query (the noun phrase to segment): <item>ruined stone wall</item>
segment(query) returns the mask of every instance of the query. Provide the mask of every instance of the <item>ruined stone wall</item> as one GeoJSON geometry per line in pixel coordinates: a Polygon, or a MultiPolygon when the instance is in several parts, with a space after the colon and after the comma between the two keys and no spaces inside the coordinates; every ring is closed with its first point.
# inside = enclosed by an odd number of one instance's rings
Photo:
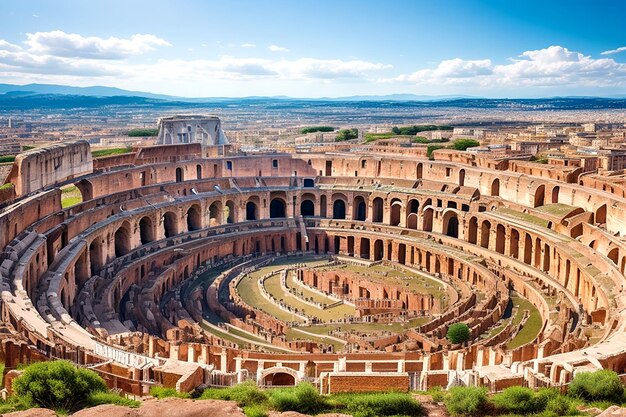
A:
{"type": "Polygon", "coordinates": [[[16,196],[21,196],[63,181],[93,172],[93,164],[89,142],[81,141],[68,142],[30,150],[20,154],[16,158],[7,180],[15,185],[16,196]]]}

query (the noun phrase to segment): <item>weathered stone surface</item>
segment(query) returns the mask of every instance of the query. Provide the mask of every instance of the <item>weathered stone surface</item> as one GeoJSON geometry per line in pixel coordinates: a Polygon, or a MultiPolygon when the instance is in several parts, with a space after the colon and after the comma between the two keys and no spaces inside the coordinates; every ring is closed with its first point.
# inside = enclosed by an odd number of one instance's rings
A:
{"type": "Polygon", "coordinates": [[[125,407],[110,405],[103,405],[88,409],[82,410],[74,414],[73,417],[185,417],[203,417],[207,416],[216,417],[244,417],[243,413],[234,402],[215,400],[193,400],[174,398],[168,398],[161,400],[147,400],[138,409],[132,409],[125,407]]]}
{"type": "Polygon", "coordinates": [[[48,409],[38,408],[34,408],[28,410],[2,414],[2,417],[57,417],[57,414],[53,411],[48,409]]]}
{"type": "Polygon", "coordinates": [[[597,416],[598,417],[626,417],[626,408],[622,408],[618,406],[611,406],[597,416]]]}

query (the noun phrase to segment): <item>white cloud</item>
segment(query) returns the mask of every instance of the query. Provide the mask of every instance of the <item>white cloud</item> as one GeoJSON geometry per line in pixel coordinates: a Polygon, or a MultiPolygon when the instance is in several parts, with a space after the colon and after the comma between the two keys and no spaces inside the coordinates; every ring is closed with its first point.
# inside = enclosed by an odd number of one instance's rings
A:
{"type": "Polygon", "coordinates": [[[127,39],[112,37],[106,39],[97,37],[87,37],[77,34],[69,34],[59,30],[44,32],[28,33],[25,43],[28,47],[29,52],[39,55],[48,55],[62,57],[99,59],[121,59],[126,57],[151,51],[160,46],[172,46],[168,41],[151,34],[135,34],[127,39]]]}
{"type": "Polygon", "coordinates": [[[428,84],[479,87],[506,87],[511,88],[536,87],[599,87],[626,86],[626,64],[619,63],[609,58],[596,59],[560,46],[551,46],[544,49],[525,51],[519,57],[510,59],[506,64],[494,64],[490,59],[474,60],[453,59],[441,61],[434,69],[422,69],[409,74],[404,74],[391,79],[381,80],[387,82],[400,82],[420,84],[428,84]]]}
{"type": "Polygon", "coordinates": [[[606,55],[615,54],[621,52],[626,51],[626,46],[622,47],[621,47],[611,50],[609,50],[601,52],[601,55],[606,55]]]}
{"type": "Polygon", "coordinates": [[[255,48],[256,46],[256,44],[249,43],[245,43],[240,45],[241,48],[255,48]]]}
{"type": "Polygon", "coordinates": [[[268,49],[273,52],[289,52],[289,49],[276,45],[270,45],[269,47],[268,45],[268,49]]]}

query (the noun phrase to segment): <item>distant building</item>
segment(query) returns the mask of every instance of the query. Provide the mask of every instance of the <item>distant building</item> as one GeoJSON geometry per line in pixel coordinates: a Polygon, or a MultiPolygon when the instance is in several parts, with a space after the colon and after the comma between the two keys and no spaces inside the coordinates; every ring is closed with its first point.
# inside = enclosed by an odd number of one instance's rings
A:
{"type": "Polygon", "coordinates": [[[201,143],[203,148],[208,146],[225,145],[229,143],[227,138],[221,127],[221,120],[216,116],[192,115],[179,115],[161,118],[158,121],[158,126],[159,132],[156,144],[178,144],[201,143]]]}

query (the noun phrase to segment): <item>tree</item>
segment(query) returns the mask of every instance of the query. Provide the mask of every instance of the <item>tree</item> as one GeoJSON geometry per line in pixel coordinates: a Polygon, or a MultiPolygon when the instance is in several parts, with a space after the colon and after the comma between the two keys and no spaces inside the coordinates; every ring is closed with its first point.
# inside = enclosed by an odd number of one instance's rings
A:
{"type": "Polygon", "coordinates": [[[354,139],[358,138],[358,129],[354,128],[350,129],[343,129],[339,131],[337,135],[335,140],[336,142],[354,139]]]}
{"type": "Polygon", "coordinates": [[[470,329],[466,323],[456,323],[449,326],[447,333],[447,338],[451,343],[456,344],[462,343],[468,341],[470,338],[470,329]]]}
{"type": "Polygon", "coordinates": [[[453,142],[452,147],[452,148],[456,150],[465,151],[467,148],[479,146],[481,144],[477,141],[472,139],[458,139],[453,142]]]}
{"type": "Polygon", "coordinates": [[[13,387],[17,395],[32,404],[37,406],[70,412],[78,409],[87,404],[91,394],[107,391],[107,387],[103,379],[96,372],[82,368],[78,368],[67,361],[53,361],[51,362],[41,362],[32,364],[25,368],[23,374],[14,380],[13,387]]]}

